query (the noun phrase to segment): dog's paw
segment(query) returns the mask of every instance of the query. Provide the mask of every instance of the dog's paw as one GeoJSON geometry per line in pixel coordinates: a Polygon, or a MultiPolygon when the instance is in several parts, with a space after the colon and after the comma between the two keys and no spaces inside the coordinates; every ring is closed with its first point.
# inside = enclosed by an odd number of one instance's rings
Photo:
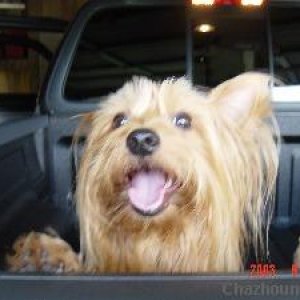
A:
{"type": "Polygon", "coordinates": [[[72,249],[67,243],[57,236],[52,236],[48,234],[32,232],[27,235],[22,236],[17,239],[13,245],[12,249],[12,253],[6,256],[6,263],[8,271],[17,272],[41,272],[60,273],[77,272],[81,271],[81,264],[79,256],[72,249]]]}

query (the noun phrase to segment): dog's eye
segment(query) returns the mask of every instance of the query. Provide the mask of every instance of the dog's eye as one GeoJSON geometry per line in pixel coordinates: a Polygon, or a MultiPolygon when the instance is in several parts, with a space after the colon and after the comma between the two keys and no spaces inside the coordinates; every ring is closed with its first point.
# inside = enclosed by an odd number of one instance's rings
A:
{"type": "Polygon", "coordinates": [[[124,125],[128,122],[128,118],[124,113],[120,113],[116,115],[113,120],[113,128],[115,129],[120,127],[124,125]]]}
{"type": "Polygon", "coordinates": [[[181,112],[183,113],[179,113],[174,117],[173,122],[175,125],[176,126],[185,129],[189,129],[191,126],[191,118],[187,113],[181,112]]]}

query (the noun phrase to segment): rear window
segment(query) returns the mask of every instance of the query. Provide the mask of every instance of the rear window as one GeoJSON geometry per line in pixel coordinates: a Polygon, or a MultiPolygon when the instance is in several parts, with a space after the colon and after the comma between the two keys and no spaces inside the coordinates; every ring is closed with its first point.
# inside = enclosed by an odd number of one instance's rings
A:
{"type": "Polygon", "coordinates": [[[268,49],[266,19],[266,14],[264,9],[257,8],[250,10],[241,9],[234,7],[222,7],[201,9],[200,7],[194,7],[191,18],[193,26],[193,73],[194,83],[204,85],[210,87],[214,86],[229,78],[233,77],[243,72],[257,70],[255,71],[269,72],[268,49]],[[204,30],[206,28],[208,32],[204,30]]]}
{"type": "Polygon", "coordinates": [[[115,90],[134,75],[145,76],[158,80],[171,76],[181,76],[185,74],[186,25],[185,10],[181,7],[125,8],[113,9],[97,13],[89,21],[81,37],[66,85],[65,92],[66,99],[77,100],[100,96],[115,90]]]}
{"type": "Polygon", "coordinates": [[[300,34],[300,8],[299,4],[293,7],[270,7],[270,17],[272,33],[273,47],[272,51],[273,53],[273,57],[274,75],[281,79],[285,85],[296,85],[300,84],[300,42],[299,38],[300,34]]]}
{"type": "Polygon", "coordinates": [[[116,90],[126,81],[136,75],[149,77],[156,80],[164,79],[171,76],[191,75],[194,83],[206,87],[212,87],[227,79],[246,71],[256,71],[274,74],[276,84],[293,85],[299,84],[300,58],[298,37],[300,28],[300,6],[274,6],[272,2],[269,7],[252,8],[227,6],[221,7],[206,7],[194,6],[187,9],[180,7],[136,7],[112,9],[98,12],[91,18],[82,34],[65,86],[65,96],[67,100],[85,101],[96,98],[116,90]]]}

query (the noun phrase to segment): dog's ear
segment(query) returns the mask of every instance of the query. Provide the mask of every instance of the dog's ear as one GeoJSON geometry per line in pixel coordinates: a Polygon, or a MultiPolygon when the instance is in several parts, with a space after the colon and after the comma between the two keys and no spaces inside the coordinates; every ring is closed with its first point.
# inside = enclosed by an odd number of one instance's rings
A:
{"type": "Polygon", "coordinates": [[[76,176],[79,165],[79,162],[82,155],[82,151],[83,147],[81,147],[85,144],[86,138],[91,130],[92,124],[95,118],[95,114],[94,112],[90,112],[83,115],[80,115],[81,119],[79,125],[75,131],[73,137],[71,150],[72,148],[72,166],[74,166],[74,179],[76,176]]]}
{"type": "Polygon", "coordinates": [[[251,117],[264,118],[269,116],[272,112],[270,100],[271,92],[270,87],[271,77],[267,75],[253,72],[254,73],[245,73],[227,81],[219,85],[210,92],[209,96],[212,102],[224,117],[232,119],[234,121],[241,122],[246,120],[251,117]]]}
{"type": "Polygon", "coordinates": [[[79,125],[75,131],[74,138],[74,140],[84,136],[87,136],[89,132],[91,129],[92,124],[96,116],[97,115],[93,112],[90,112],[80,116],[81,118],[79,125]]]}

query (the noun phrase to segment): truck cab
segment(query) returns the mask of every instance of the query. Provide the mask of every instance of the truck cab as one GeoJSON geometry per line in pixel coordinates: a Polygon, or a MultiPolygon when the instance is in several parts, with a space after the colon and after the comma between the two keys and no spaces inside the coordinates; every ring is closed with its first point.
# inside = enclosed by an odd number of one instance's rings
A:
{"type": "MultiPolygon", "coordinates": [[[[246,1],[116,0],[94,0],[87,3],[68,27],[60,46],[51,60],[46,78],[37,96],[31,111],[19,111],[18,105],[2,107],[0,102],[0,240],[2,258],[18,235],[31,231],[42,231],[49,227],[53,228],[79,252],[78,224],[74,208],[75,181],[85,137],[82,136],[75,151],[72,140],[81,118],[85,113],[95,110],[108,93],[115,91],[133,76],[144,76],[157,80],[173,77],[185,76],[194,84],[206,91],[227,79],[246,71],[257,71],[269,74],[273,77],[272,97],[281,136],[280,166],[277,180],[276,201],[271,227],[267,238],[269,250],[267,261],[261,261],[250,256],[243,274],[201,274],[173,276],[150,274],[143,276],[122,276],[116,275],[94,276],[89,275],[57,276],[46,274],[11,274],[6,272],[4,265],[0,278],[0,299],[19,299],[26,290],[26,298],[69,299],[98,299],[102,298],[123,299],[135,298],[150,299],[154,294],[157,298],[170,299],[195,299],[202,295],[208,299],[221,299],[229,296],[233,299],[246,296],[231,289],[231,294],[226,293],[228,284],[235,283],[241,287],[256,284],[294,285],[300,289],[297,267],[293,264],[293,257],[300,234],[300,69],[300,43],[298,39],[300,31],[300,2],[271,0],[267,3],[256,1],[246,1]],[[257,277],[251,278],[253,267],[275,265],[276,275],[265,277],[263,272],[257,277]]],[[[267,292],[257,295],[257,299],[263,299],[267,292]]],[[[298,295],[291,294],[287,299],[296,299],[298,295]]]]}

